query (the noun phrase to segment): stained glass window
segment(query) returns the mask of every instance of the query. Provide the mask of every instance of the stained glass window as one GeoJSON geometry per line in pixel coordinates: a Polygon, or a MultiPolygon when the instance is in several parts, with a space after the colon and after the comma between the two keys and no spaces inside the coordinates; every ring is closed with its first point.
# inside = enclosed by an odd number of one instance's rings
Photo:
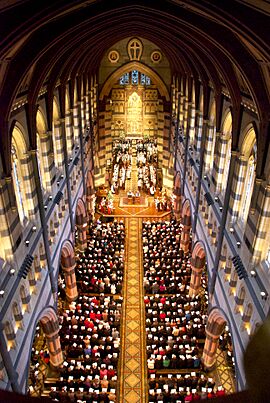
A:
{"type": "Polygon", "coordinates": [[[152,84],[151,83],[150,77],[146,76],[146,83],[144,83],[148,86],[152,84]]]}
{"type": "Polygon", "coordinates": [[[132,81],[131,80],[132,85],[138,85],[139,74],[137,70],[133,70],[131,74],[131,79],[132,81]]]}
{"type": "Polygon", "coordinates": [[[136,70],[134,70],[129,73],[125,73],[124,75],[120,77],[119,84],[122,85],[129,85],[127,84],[138,85],[139,83],[142,85],[146,86],[150,86],[151,84],[151,78],[146,75],[142,73],[138,73],[140,72],[136,70]]]}
{"type": "Polygon", "coordinates": [[[125,85],[129,84],[129,73],[125,73],[120,79],[120,85],[125,85]]]}

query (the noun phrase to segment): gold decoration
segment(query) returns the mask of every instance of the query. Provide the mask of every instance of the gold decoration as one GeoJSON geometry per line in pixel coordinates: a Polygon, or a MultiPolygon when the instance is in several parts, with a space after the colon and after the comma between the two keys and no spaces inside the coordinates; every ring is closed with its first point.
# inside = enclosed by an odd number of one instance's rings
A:
{"type": "Polygon", "coordinates": [[[162,55],[160,51],[156,50],[154,51],[153,51],[151,55],[151,59],[153,63],[159,63],[162,59],[162,55]]]}
{"type": "Polygon", "coordinates": [[[132,38],[128,43],[127,49],[130,60],[137,60],[139,61],[141,59],[143,48],[142,42],[137,38],[132,38]]]}
{"type": "Polygon", "coordinates": [[[118,51],[116,50],[111,50],[108,55],[108,58],[111,63],[117,63],[120,57],[120,55],[118,51]]]}

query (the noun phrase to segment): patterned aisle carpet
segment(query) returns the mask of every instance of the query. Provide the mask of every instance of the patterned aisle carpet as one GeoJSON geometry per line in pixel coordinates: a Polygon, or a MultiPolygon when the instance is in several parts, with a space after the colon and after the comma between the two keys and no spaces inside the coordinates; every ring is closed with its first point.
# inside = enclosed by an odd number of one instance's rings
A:
{"type": "Polygon", "coordinates": [[[124,292],[121,340],[120,382],[119,387],[119,403],[135,403],[137,402],[144,403],[148,401],[147,384],[146,354],[144,322],[145,320],[143,293],[143,280],[142,251],[141,238],[142,224],[139,218],[125,218],[126,234],[126,250],[125,271],[123,288],[124,292]]]}

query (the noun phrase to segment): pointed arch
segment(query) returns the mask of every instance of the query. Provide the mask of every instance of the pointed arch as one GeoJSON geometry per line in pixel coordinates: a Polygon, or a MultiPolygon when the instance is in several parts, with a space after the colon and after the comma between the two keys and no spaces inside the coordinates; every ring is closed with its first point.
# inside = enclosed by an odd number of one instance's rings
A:
{"type": "Polygon", "coordinates": [[[116,70],[110,75],[104,84],[102,90],[101,89],[99,100],[103,100],[104,97],[109,95],[110,91],[119,78],[126,73],[132,70],[137,70],[142,73],[147,75],[157,86],[162,97],[165,97],[166,101],[170,101],[170,96],[166,86],[163,81],[156,72],[147,66],[137,61],[132,61],[127,63],[116,70]]]}
{"type": "Polygon", "coordinates": [[[191,244],[191,216],[191,209],[190,202],[187,198],[183,203],[182,212],[182,223],[183,227],[182,229],[180,243],[180,247],[183,251],[186,254],[190,252],[191,244]]]}
{"type": "Polygon", "coordinates": [[[61,266],[63,270],[64,274],[65,282],[66,297],[69,302],[77,300],[78,294],[77,287],[75,270],[76,264],[74,246],[70,240],[66,240],[63,244],[61,251],[61,266]]]}
{"type": "Polygon", "coordinates": [[[63,356],[61,348],[59,333],[59,326],[58,319],[56,313],[54,309],[48,306],[43,312],[40,318],[40,322],[45,335],[49,352],[50,358],[50,362],[53,367],[58,367],[62,364],[63,360],[63,356]]]}
{"type": "Polygon", "coordinates": [[[49,159],[48,150],[50,150],[50,139],[47,133],[47,127],[43,112],[40,108],[38,108],[36,116],[37,143],[37,159],[38,163],[39,173],[42,189],[45,190],[50,182],[50,176],[49,169],[50,163],[49,159]]]}
{"type": "Polygon", "coordinates": [[[47,127],[45,118],[43,112],[40,108],[38,108],[36,118],[36,126],[38,134],[41,135],[45,133],[46,133],[47,129],[45,128],[47,127]]]}
{"type": "Polygon", "coordinates": [[[215,307],[210,313],[207,323],[205,331],[206,331],[206,338],[202,357],[202,361],[205,369],[210,370],[214,367],[216,360],[216,353],[218,345],[219,338],[223,332],[225,328],[227,322],[225,317],[222,312],[222,311],[215,307]]]}
{"type": "Polygon", "coordinates": [[[28,212],[26,207],[27,201],[26,193],[27,193],[25,177],[28,178],[29,174],[28,169],[28,165],[27,146],[25,138],[25,134],[22,126],[17,122],[15,122],[12,132],[11,143],[11,156],[12,176],[15,195],[19,216],[21,223],[24,223],[24,221],[28,216],[28,212]]]}
{"type": "Polygon", "coordinates": [[[95,193],[94,182],[94,178],[91,171],[89,170],[88,169],[86,180],[86,203],[87,211],[89,218],[94,218],[95,210],[95,193]]]}
{"type": "Polygon", "coordinates": [[[190,283],[189,294],[192,298],[193,297],[199,293],[201,286],[201,278],[203,271],[205,267],[206,259],[206,255],[205,250],[203,244],[199,241],[197,241],[194,246],[193,248],[191,260],[191,267],[192,271],[190,283]]]}
{"type": "Polygon", "coordinates": [[[243,142],[241,146],[241,155],[239,163],[239,171],[237,177],[237,185],[238,192],[234,192],[239,194],[239,201],[234,203],[233,210],[239,212],[240,223],[241,223],[243,230],[244,230],[247,220],[251,202],[256,175],[257,157],[257,150],[256,135],[253,124],[249,124],[244,131],[244,137],[243,142]]]}
{"type": "Polygon", "coordinates": [[[88,219],[85,204],[83,200],[84,199],[79,198],[77,202],[75,217],[75,221],[77,230],[78,238],[78,248],[82,251],[86,248],[87,244],[87,225],[88,219]]]}

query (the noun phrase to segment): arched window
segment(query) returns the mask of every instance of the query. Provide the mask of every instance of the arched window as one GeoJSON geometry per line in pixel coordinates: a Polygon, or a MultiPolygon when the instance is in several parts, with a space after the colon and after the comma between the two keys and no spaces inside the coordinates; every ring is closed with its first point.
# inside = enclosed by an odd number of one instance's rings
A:
{"type": "Polygon", "coordinates": [[[41,184],[41,188],[44,193],[45,188],[44,183],[44,171],[42,154],[41,147],[41,143],[39,134],[37,132],[37,162],[39,174],[41,184]]]}
{"type": "Polygon", "coordinates": [[[244,182],[242,190],[241,203],[239,217],[242,225],[245,225],[248,216],[253,190],[256,174],[257,150],[256,140],[256,136],[253,126],[248,132],[245,138],[242,149],[242,153],[247,161],[247,164],[244,175],[244,182]]]}
{"type": "Polygon", "coordinates": [[[121,85],[125,85],[129,84],[129,73],[125,73],[124,75],[120,77],[120,79],[119,84],[121,85]]]}
{"type": "Polygon", "coordinates": [[[247,219],[248,214],[251,201],[252,194],[255,178],[256,173],[255,172],[256,164],[254,156],[253,155],[249,158],[248,163],[246,177],[245,181],[244,190],[242,198],[242,205],[240,211],[240,218],[243,223],[245,223],[247,219]]]}
{"type": "Polygon", "coordinates": [[[269,246],[268,252],[266,258],[266,262],[270,268],[270,248],[269,246]]]}
{"type": "Polygon", "coordinates": [[[225,193],[227,185],[229,172],[230,163],[231,155],[231,146],[232,142],[229,138],[226,149],[226,153],[223,176],[222,181],[222,189],[223,193],[225,193]]]}
{"type": "Polygon", "coordinates": [[[43,193],[46,188],[46,180],[45,171],[44,160],[42,151],[43,147],[42,148],[41,139],[43,135],[43,138],[46,134],[46,130],[45,121],[43,116],[40,110],[38,110],[36,119],[37,131],[37,158],[39,174],[41,185],[41,186],[43,193]]]}
{"type": "Polygon", "coordinates": [[[132,85],[136,85],[141,84],[139,85],[147,86],[151,85],[151,78],[146,75],[141,73],[137,70],[132,70],[131,72],[127,73],[120,77],[119,84],[124,86],[127,85],[131,84],[132,85]]]}
{"type": "Polygon", "coordinates": [[[19,166],[20,162],[18,158],[17,151],[14,142],[12,142],[11,150],[12,164],[12,174],[15,191],[15,193],[20,221],[23,223],[26,218],[26,213],[24,207],[23,199],[22,184],[22,179],[19,166]]]}
{"type": "Polygon", "coordinates": [[[139,72],[137,70],[133,70],[131,74],[131,79],[132,85],[138,85],[139,79],[139,72]]]}
{"type": "Polygon", "coordinates": [[[219,168],[223,173],[221,176],[221,190],[224,196],[224,194],[227,186],[229,170],[231,157],[232,135],[232,116],[230,110],[225,117],[222,129],[222,134],[220,140],[220,147],[219,152],[221,155],[220,159],[219,168]]]}

